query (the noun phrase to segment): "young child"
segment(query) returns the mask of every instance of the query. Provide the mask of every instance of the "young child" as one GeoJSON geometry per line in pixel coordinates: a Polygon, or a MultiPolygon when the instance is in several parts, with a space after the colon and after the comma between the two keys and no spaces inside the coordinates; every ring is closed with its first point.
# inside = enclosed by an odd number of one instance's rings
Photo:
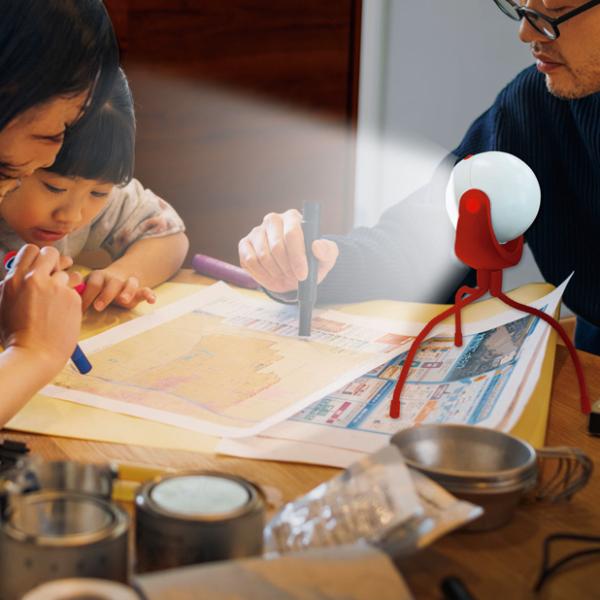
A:
{"type": "Polygon", "coordinates": [[[25,243],[56,247],[61,254],[75,258],[83,252],[105,249],[114,261],[107,267],[90,273],[82,300],[84,309],[91,305],[99,312],[112,302],[126,308],[132,308],[141,301],[154,302],[156,297],[150,288],[166,280],[180,268],[188,248],[188,240],[184,233],[184,224],[172,207],[132,178],[134,165],[135,123],[132,97],[125,74],[121,71],[110,98],[97,113],[68,132],[61,150],[53,166],[38,171],[23,180],[20,187],[8,195],[0,205],[0,255],[19,248],[25,243]]]}

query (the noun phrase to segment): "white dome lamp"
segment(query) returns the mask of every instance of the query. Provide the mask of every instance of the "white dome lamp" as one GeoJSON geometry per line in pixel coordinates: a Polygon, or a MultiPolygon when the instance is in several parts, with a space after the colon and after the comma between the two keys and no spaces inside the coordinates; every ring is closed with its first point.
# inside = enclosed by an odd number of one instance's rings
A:
{"type": "Polygon", "coordinates": [[[470,156],[457,163],[452,171],[446,192],[446,207],[451,220],[456,229],[455,253],[458,258],[477,272],[477,285],[473,288],[463,285],[456,294],[454,305],[431,320],[414,340],[406,356],[391,402],[390,416],[397,419],[400,414],[400,396],[418,348],[435,326],[452,314],[455,318],[455,346],[462,346],[461,310],[488,292],[513,308],[538,317],[556,329],[568,348],[575,366],[579,382],[582,412],[589,414],[591,407],[582,368],[572,342],[557,321],[542,311],[514,301],[502,292],[502,270],[518,264],[522,255],[524,233],[534,221],[540,208],[540,187],[535,175],[528,165],[518,158],[508,153],[493,151],[470,156]]]}
{"type": "Polygon", "coordinates": [[[460,202],[464,194],[472,190],[479,190],[487,195],[490,204],[492,225],[496,240],[501,244],[505,244],[520,237],[531,225],[539,212],[541,192],[536,176],[527,164],[513,155],[503,152],[491,151],[472,156],[458,162],[452,171],[446,190],[446,206],[450,219],[456,229],[458,223],[460,202]]]}

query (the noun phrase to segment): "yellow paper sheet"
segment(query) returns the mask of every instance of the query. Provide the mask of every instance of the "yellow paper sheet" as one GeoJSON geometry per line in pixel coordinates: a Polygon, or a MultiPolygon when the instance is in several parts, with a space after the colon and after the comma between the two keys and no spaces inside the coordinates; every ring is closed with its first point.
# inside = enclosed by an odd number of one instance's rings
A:
{"type": "MultiPolygon", "coordinates": [[[[37,395],[5,426],[10,429],[42,434],[116,443],[205,452],[214,452],[219,439],[213,437],[159,423],[37,395]]],[[[512,432],[538,448],[544,444],[551,389],[556,336],[552,332],[546,351],[541,377],[528,405],[512,432]]],[[[382,301],[374,301],[342,307],[348,313],[394,318],[401,320],[424,322],[443,310],[445,306],[382,301]]],[[[152,307],[141,305],[132,312],[112,308],[99,315],[93,315],[85,320],[83,326],[83,338],[98,334],[106,329],[151,311],[152,307]]],[[[207,280],[197,277],[197,284],[167,283],[157,288],[157,306],[162,306],[192,293],[207,280]]],[[[464,323],[490,317],[504,310],[506,306],[493,298],[472,306],[464,312],[464,323]]],[[[530,284],[517,290],[509,295],[520,302],[527,303],[539,298],[552,291],[552,286],[545,284],[530,284]]]]}
{"type": "Polygon", "coordinates": [[[288,600],[397,600],[411,600],[412,596],[399,572],[385,553],[366,544],[314,549],[282,556],[275,559],[249,558],[188,567],[137,576],[136,582],[149,600],[242,600],[264,600],[283,597],[288,600]]]}

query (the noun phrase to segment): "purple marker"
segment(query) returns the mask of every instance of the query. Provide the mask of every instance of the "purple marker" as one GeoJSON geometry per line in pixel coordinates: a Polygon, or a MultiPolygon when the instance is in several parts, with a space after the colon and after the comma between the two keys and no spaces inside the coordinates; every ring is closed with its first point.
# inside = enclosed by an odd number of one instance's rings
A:
{"type": "Polygon", "coordinates": [[[241,268],[231,264],[206,255],[196,254],[192,261],[192,266],[197,273],[219,280],[249,289],[258,289],[259,285],[256,282],[246,271],[241,268]]]}

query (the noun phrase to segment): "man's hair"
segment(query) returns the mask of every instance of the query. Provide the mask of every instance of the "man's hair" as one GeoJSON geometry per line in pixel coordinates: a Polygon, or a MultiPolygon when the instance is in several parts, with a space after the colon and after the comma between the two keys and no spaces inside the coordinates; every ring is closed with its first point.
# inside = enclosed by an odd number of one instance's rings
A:
{"type": "Polygon", "coordinates": [[[67,131],[64,143],[53,165],[46,170],[62,176],[98,180],[119,185],[126,185],[133,177],[135,154],[135,116],[132,95],[124,72],[120,70],[112,92],[105,104],[96,111],[93,116],[85,119],[67,131]]]}
{"type": "Polygon", "coordinates": [[[26,110],[60,96],[75,94],[90,90],[89,102],[84,109],[85,115],[90,114],[104,103],[113,86],[119,63],[119,50],[111,21],[101,0],[1,0],[0,15],[0,131],[12,120],[26,110]]]}

